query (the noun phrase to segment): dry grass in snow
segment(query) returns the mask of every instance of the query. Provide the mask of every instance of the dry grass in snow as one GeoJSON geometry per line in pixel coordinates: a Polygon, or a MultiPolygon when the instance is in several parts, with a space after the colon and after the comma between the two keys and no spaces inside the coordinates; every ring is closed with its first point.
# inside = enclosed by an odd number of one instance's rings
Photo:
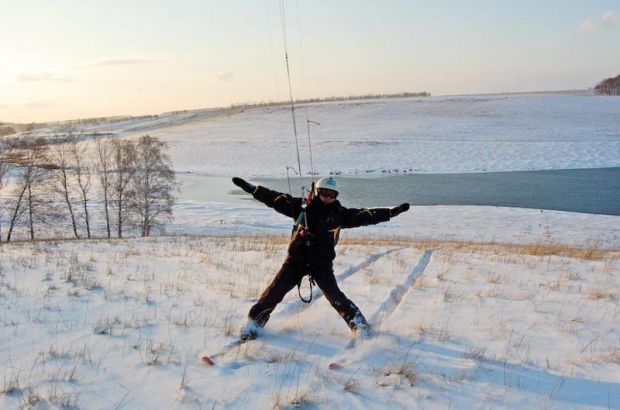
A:
{"type": "Polygon", "coordinates": [[[199,356],[217,352],[234,337],[248,310],[285,258],[286,237],[179,237],[121,240],[66,241],[2,244],[0,266],[0,408],[286,408],[290,407],[313,408],[620,408],[620,253],[616,250],[582,249],[550,246],[486,244],[396,239],[352,239],[341,242],[334,270],[343,291],[356,302],[379,331],[377,336],[348,349],[349,329],[319,293],[311,305],[302,304],[293,290],[276,310],[260,339],[227,352],[210,368],[199,363],[199,356]]]}

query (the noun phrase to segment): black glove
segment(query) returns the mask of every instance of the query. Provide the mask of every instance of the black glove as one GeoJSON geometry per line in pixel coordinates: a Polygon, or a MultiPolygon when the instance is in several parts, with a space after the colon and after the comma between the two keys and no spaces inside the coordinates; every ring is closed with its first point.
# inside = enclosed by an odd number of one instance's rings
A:
{"type": "Polygon", "coordinates": [[[404,203],[396,207],[390,209],[390,217],[394,217],[404,212],[408,211],[410,207],[409,203],[404,203]]]}
{"type": "Polygon", "coordinates": [[[241,178],[235,177],[233,177],[232,180],[233,183],[248,193],[253,193],[256,187],[256,186],[249,183],[241,178]]]}

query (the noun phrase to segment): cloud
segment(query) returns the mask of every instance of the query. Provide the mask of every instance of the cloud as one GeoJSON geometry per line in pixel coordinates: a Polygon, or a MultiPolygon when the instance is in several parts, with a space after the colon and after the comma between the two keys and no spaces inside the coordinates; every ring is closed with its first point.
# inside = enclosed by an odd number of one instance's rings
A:
{"type": "Polygon", "coordinates": [[[614,25],[617,19],[617,15],[614,10],[610,10],[602,15],[601,14],[600,23],[597,21],[595,22],[592,18],[588,17],[582,22],[578,25],[577,30],[581,32],[587,32],[591,31],[595,29],[601,25],[608,26],[614,25]]]}
{"type": "Polygon", "coordinates": [[[72,82],[76,80],[68,77],[56,77],[49,74],[38,74],[34,75],[30,74],[21,74],[16,77],[17,82],[72,82]]]}
{"type": "Polygon", "coordinates": [[[234,72],[223,72],[216,75],[216,79],[221,82],[225,82],[232,81],[235,77],[234,72]]]}
{"type": "Polygon", "coordinates": [[[591,18],[587,18],[580,24],[579,25],[577,28],[578,31],[585,32],[590,31],[594,29],[594,22],[591,18]]]}
{"type": "Polygon", "coordinates": [[[616,22],[617,18],[616,12],[612,10],[611,10],[601,15],[601,20],[604,25],[612,25],[616,22]]]}

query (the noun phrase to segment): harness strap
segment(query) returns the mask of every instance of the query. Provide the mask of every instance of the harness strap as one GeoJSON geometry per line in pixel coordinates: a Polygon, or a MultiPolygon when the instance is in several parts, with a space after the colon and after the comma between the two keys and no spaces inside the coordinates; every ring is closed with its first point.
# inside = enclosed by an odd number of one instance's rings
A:
{"type": "Polygon", "coordinates": [[[313,297],[313,293],[312,289],[315,284],[315,282],[312,276],[308,274],[309,281],[310,297],[306,300],[301,294],[301,283],[303,280],[303,276],[300,280],[298,284],[298,294],[302,302],[310,304],[309,303],[312,301],[313,297]]]}
{"type": "MultiPolygon", "coordinates": [[[[300,214],[296,222],[296,226],[299,228],[297,232],[301,237],[306,237],[306,246],[310,246],[310,237],[312,236],[309,230],[307,214],[306,213],[306,208],[313,198],[315,189],[315,184],[313,180],[311,189],[306,198],[302,204],[302,209],[300,214]],[[303,229],[301,228],[303,225],[303,229]]],[[[298,283],[298,294],[303,303],[309,303],[312,301],[313,295],[312,289],[315,282],[312,276],[308,273],[310,294],[309,299],[305,299],[301,294],[301,283],[303,279],[303,275],[300,279],[298,283]]],[[[297,235],[293,235],[293,240],[297,235]]]]}

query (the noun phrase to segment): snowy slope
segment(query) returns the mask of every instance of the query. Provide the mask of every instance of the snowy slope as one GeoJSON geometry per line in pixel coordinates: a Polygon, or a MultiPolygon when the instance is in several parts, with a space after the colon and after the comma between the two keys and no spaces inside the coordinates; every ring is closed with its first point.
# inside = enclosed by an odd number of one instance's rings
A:
{"type": "MultiPolygon", "coordinates": [[[[350,101],[299,105],[296,111],[303,174],[310,172],[309,152],[307,143],[306,118],[320,123],[311,126],[315,172],[324,176],[329,173],[355,175],[380,174],[385,171],[434,173],[502,171],[611,167],[620,166],[620,99],[581,93],[518,94],[350,101]]],[[[52,136],[69,130],[86,135],[114,133],[123,136],[135,137],[146,134],[157,136],[168,142],[176,171],[215,176],[244,175],[248,177],[286,177],[286,166],[297,168],[296,152],[290,106],[248,109],[216,109],[166,113],[148,117],[104,120],[88,123],[61,124],[38,130],[39,134],[52,136]]]]}
{"type": "MultiPolygon", "coordinates": [[[[606,97],[578,94],[543,94],[537,95],[458,97],[435,97],[415,99],[330,103],[297,107],[298,130],[303,173],[308,173],[310,164],[306,136],[306,117],[322,124],[310,127],[315,171],[319,174],[378,174],[388,170],[403,172],[469,172],[610,167],[620,165],[620,131],[618,119],[620,100],[606,97]]],[[[290,110],[286,107],[269,107],[147,131],[169,142],[173,161],[177,171],[207,175],[228,176],[232,175],[286,177],[286,166],[297,168],[296,152],[290,110]]]]}
{"type": "Polygon", "coordinates": [[[301,304],[293,291],[274,314],[261,338],[223,354],[212,368],[200,363],[200,356],[216,352],[232,339],[248,310],[283,259],[286,239],[282,237],[198,237],[98,241],[3,244],[0,265],[0,359],[3,373],[0,397],[2,409],[22,406],[100,408],[458,408],[620,408],[619,253],[580,253],[569,249],[555,250],[556,255],[540,255],[541,248],[394,241],[360,242],[340,245],[335,271],[343,290],[360,306],[379,331],[379,336],[346,350],[350,330],[319,294],[311,305],[301,304]]]}

